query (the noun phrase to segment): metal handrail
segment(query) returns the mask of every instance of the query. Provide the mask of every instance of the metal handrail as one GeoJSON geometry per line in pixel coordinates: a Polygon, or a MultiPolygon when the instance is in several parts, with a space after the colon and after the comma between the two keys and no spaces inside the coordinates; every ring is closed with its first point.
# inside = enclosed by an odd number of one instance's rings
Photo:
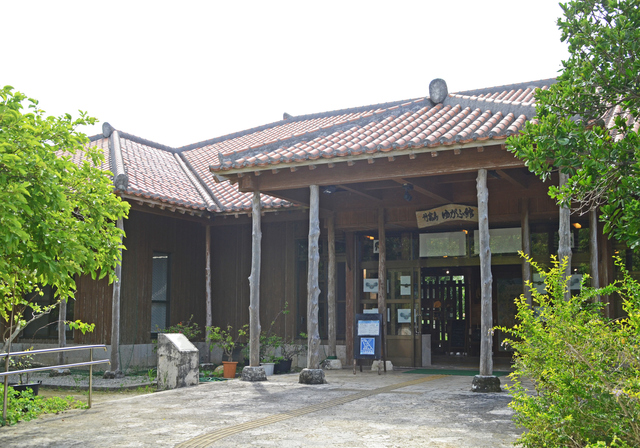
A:
{"type": "Polygon", "coordinates": [[[0,353],[0,359],[5,359],[5,372],[0,372],[0,377],[4,377],[4,386],[3,409],[2,416],[5,423],[7,416],[8,386],[8,376],[10,375],[65,368],[71,367],[90,366],[89,377],[89,388],[88,407],[91,408],[92,402],[92,381],[93,365],[99,364],[110,363],[107,359],[94,361],[93,356],[93,350],[99,348],[107,350],[106,345],[88,345],[84,346],[76,346],[55,348],[32,350],[17,352],[0,353]],[[12,356],[16,357],[47,353],[55,353],[78,350],[86,350],[90,350],[90,361],[86,362],[66,364],[51,366],[9,371],[9,361],[12,356]]]}

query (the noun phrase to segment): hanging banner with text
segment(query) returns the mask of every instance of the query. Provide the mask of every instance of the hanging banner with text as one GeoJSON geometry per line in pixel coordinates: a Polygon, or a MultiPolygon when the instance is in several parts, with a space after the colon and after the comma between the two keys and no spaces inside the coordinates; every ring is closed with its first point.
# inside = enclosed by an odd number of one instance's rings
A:
{"type": "Polygon", "coordinates": [[[454,204],[447,205],[424,211],[417,211],[416,214],[418,227],[423,228],[454,221],[478,222],[478,208],[473,206],[454,204]]]}

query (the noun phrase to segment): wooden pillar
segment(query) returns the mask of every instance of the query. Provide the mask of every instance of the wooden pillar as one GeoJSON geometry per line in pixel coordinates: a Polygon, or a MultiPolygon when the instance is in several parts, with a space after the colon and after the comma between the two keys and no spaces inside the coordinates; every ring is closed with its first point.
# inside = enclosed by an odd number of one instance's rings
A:
{"type": "MultiPolygon", "coordinates": [[[[386,349],[387,319],[386,303],[387,289],[386,248],[385,217],[384,208],[378,208],[378,227],[379,251],[378,278],[379,282],[378,291],[378,312],[382,314],[382,319],[383,325],[381,343],[381,358],[385,361],[387,356],[386,349]]],[[[385,372],[386,370],[386,362],[384,363],[385,372]]]]}
{"type": "MultiPolygon", "coordinates": [[[[60,348],[66,347],[66,322],[67,302],[68,298],[64,298],[60,301],[59,308],[58,331],[58,344],[60,348]]],[[[58,364],[64,364],[64,352],[58,352],[58,364]]]]}
{"type": "MultiPolygon", "coordinates": [[[[590,212],[590,222],[589,226],[590,232],[590,262],[591,284],[593,288],[600,288],[599,271],[599,263],[598,240],[598,225],[597,210],[595,209],[590,212]]],[[[599,302],[602,297],[598,297],[599,302]]]]}
{"type": "Polygon", "coordinates": [[[320,291],[319,288],[319,248],[318,243],[320,231],[319,220],[319,189],[318,185],[310,185],[309,228],[308,250],[307,309],[308,356],[307,361],[307,369],[319,369],[319,355],[320,341],[318,325],[319,305],[318,300],[320,291]]]}
{"type": "MultiPolygon", "coordinates": [[[[566,206],[560,206],[559,211],[559,237],[558,258],[560,263],[564,263],[566,259],[566,265],[564,273],[565,279],[568,279],[571,275],[571,259],[572,255],[571,246],[570,213],[570,208],[566,206]]],[[[568,180],[569,176],[560,172],[559,176],[560,182],[559,181],[560,187],[564,186],[568,180]]],[[[565,299],[569,299],[571,294],[567,283],[567,289],[565,293],[565,299]]]]}
{"type": "Polygon", "coordinates": [[[206,288],[206,323],[205,321],[207,341],[209,336],[212,323],[212,296],[211,273],[211,228],[210,224],[205,226],[206,231],[205,236],[205,253],[206,261],[205,259],[206,288]]]}
{"type": "Polygon", "coordinates": [[[249,340],[250,352],[250,366],[255,367],[259,366],[260,358],[260,342],[259,340],[261,331],[259,310],[260,300],[260,283],[261,261],[261,216],[260,195],[260,191],[254,191],[252,201],[252,256],[251,273],[249,278],[250,286],[250,304],[249,308],[250,324],[250,336],[249,340]]]}
{"type": "Polygon", "coordinates": [[[493,334],[492,329],[493,324],[492,311],[492,283],[491,262],[488,203],[487,172],[486,168],[478,170],[477,185],[478,213],[480,260],[481,283],[481,330],[480,361],[479,374],[482,376],[491,376],[493,372],[492,347],[492,338],[493,334]]]}
{"type": "MultiPolygon", "coordinates": [[[[522,209],[521,216],[521,229],[522,251],[527,257],[531,257],[531,245],[529,219],[529,202],[528,198],[524,198],[521,202],[522,209]]],[[[530,288],[527,283],[532,281],[531,270],[531,265],[523,258],[522,263],[523,293],[525,296],[529,305],[532,305],[532,298],[530,288]]]]}
{"type": "Polygon", "coordinates": [[[336,356],[336,270],[335,247],[335,218],[332,214],[328,219],[327,225],[328,237],[328,288],[327,292],[328,310],[328,341],[329,343],[328,356],[336,356]]]}
{"type": "Polygon", "coordinates": [[[357,282],[355,278],[356,270],[355,236],[353,232],[345,232],[345,248],[346,252],[345,273],[345,326],[346,361],[349,366],[353,361],[354,337],[354,332],[356,305],[356,299],[355,286],[357,282]]]}
{"type": "MultiPolygon", "coordinates": [[[[120,372],[119,353],[120,337],[120,300],[121,296],[122,262],[122,248],[120,251],[120,263],[116,264],[115,275],[116,278],[113,284],[112,305],[111,347],[110,366],[109,370],[112,372],[120,372]]],[[[117,226],[120,230],[124,230],[123,223],[123,219],[121,218],[117,220],[117,226]]],[[[121,245],[122,243],[122,236],[121,238],[121,245]]]]}

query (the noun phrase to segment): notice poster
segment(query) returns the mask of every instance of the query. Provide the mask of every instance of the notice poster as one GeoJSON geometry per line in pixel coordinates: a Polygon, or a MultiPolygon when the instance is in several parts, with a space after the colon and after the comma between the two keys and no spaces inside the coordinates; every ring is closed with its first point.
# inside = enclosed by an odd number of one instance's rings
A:
{"type": "Polygon", "coordinates": [[[404,296],[407,295],[411,295],[411,276],[400,276],[400,295],[404,296]]]}
{"type": "Polygon", "coordinates": [[[359,336],[380,336],[380,324],[379,320],[358,320],[357,323],[358,323],[357,334],[359,336]]]}

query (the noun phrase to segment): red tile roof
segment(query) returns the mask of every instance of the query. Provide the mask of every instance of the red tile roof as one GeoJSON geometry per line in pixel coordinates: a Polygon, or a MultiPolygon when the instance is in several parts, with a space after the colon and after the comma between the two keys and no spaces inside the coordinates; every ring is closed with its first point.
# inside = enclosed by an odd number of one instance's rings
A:
{"type": "Polygon", "coordinates": [[[549,79],[522,84],[449,94],[442,104],[434,104],[427,98],[423,98],[315,115],[295,117],[291,123],[286,120],[270,125],[265,129],[250,130],[241,135],[234,135],[188,151],[200,151],[206,148],[220,148],[216,158],[209,158],[211,172],[223,172],[233,170],[274,168],[281,164],[307,163],[311,161],[363,155],[386,156],[392,151],[423,148],[431,150],[488,140],[503,140],[522,129],[525,122],[535,114],[534,95],[535,88],[547,89],[555,80],[549,79]],[[293,128],[301,131],[292,132],[293,128]]]}
{"type": "MultiPolygon", "coordinates": [[[[278,122],[179,148],[171,148],[124,133],[119,133],[122,156],[129,182],[123,194],[154,200],[181,207],[214,212],[234,212],[251,210],[251,193],[240,193],[236,186],[227,181],[216,182],[211,172],[219,172],[274,169],[283,164],[309,164],[356,156],[387,157],[396,151],[411,150],[433,151],[450,149],[466,144],[478,144],[498,142],[521,130],[525,122],[535,115],[534,92],[536,88],[545,89],[556,80],[550,79],[533,82],[449,94],[441,104],[434,104],[428,97],[296,117],[288,116],[278,122]]],[[[262,206],[268,209],[292,207],[292,203],[262,194],[262,206]]],[[[107,159],[106,166],[111,166],[108,139],[101,135],[93,138],[93,144],[103,149],[107,159]]]]}

